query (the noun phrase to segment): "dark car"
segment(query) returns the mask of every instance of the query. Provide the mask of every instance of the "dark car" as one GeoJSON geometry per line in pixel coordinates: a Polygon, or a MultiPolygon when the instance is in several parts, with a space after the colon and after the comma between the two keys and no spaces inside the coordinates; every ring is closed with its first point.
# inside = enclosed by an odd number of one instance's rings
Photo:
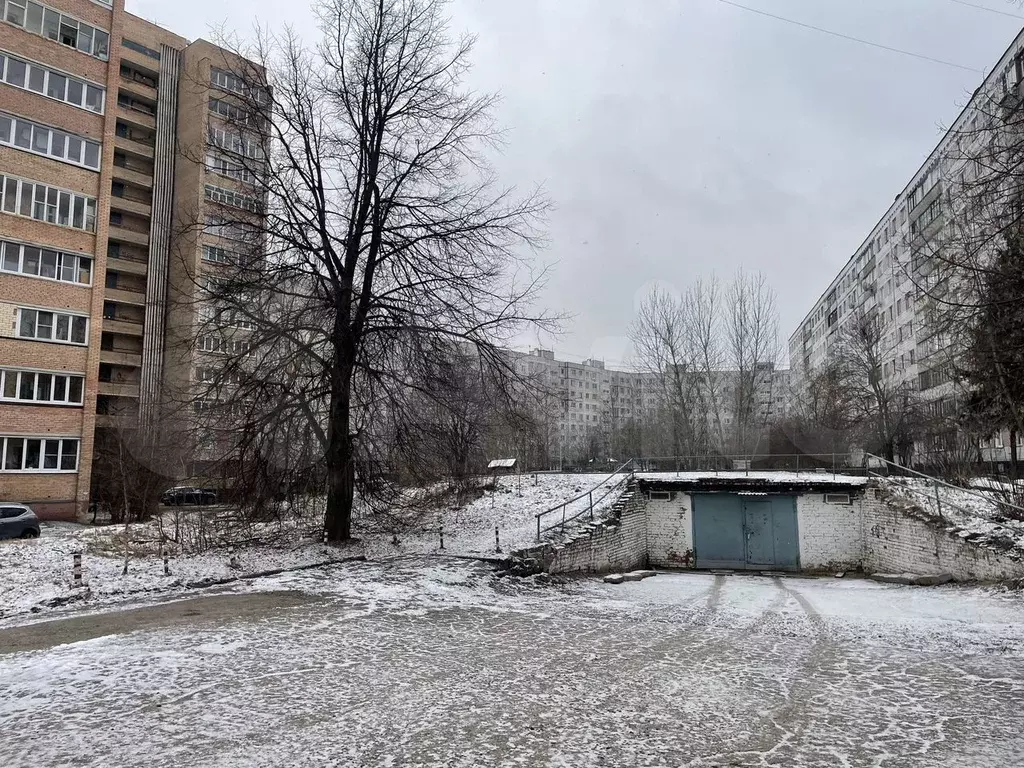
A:
{"type": "Polygon", "coordinates": [[[40,536],[40,525],[37,516],[29,506],[22,504],[7,502],[0,502],[0,538],[34,538],[40,536]]]}
{"type": "Polygon", "coordinates": [[[174,506],[189,505],[208,505],[216,503],[217,495],[213,490],[193,487],[177,487],[166,490],[161,497],[161,503],[174,506]]]}

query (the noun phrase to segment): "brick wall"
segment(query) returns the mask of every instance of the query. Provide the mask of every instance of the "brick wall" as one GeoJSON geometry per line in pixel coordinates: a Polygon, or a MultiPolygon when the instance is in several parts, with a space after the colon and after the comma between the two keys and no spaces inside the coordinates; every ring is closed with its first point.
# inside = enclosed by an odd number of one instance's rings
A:
{"type": "Polygon", "coordinates": [[[818,493],[798,495],[796,501],[800,560],[801,570],[842,571],[860,569],[864,559],[864,533],[862,515],[863,495],[851,495],[851,504],[840,504],[826,503],[824,494],[818,493]]]}
{"type": "Polygon", "coordinates": [[[551,573],[567,573],[572,572],[601,573],[632,570],[647,566],[647,522],[644,501],[638,493],[634,492],[625,498],[625,503],[616,518],[594,524],[581,531],[571,540],[561,545],[544,547],[542,557],[547,571],[551,573]]]}
{"type": "Polygon", "coordinates": [[[648,556],[651,567],[687,568],[693,566],[692,518],[691,514],[692,504],[689,494],[674,492],[669,492],[671,499],[651,498],[647,500],[648,556]]]}
{"type": "Polygon", "coordinates": [[[957,580],[974,580],[989,581],[1024,578],[1024,562],[1010,553],[997,551],[980,544],[968,541],[946,530],[942,524],[917,511],[894,508],[886,503],[880,491],[871,488],[864,502],[865,570],[876,572],[929,574],[949,573],[957,580]]]}

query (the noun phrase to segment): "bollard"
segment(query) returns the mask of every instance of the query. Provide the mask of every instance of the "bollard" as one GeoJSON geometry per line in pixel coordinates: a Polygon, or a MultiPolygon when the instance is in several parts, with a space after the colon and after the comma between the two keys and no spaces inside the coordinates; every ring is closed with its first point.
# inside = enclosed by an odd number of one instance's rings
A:
{"type": "Polygon", "coordinates": [[[441,551],[445,549],[444,543],[444,539],[443,526],[439,526],[440,547],[441,551]]]}
{"type": "Polygon", "coordinates": [[[496,547],[495,552],[500,553],[502,552],[499,541],[499,530],[497,526],[495,528],[495,537],[496,547]]]}
{"type": "Polygon", "coordinates": [[[166,550],[163,555],[163,565],[164,575],[166,576],[170,575],[169,566],[169,557],[166,550]]]}
{"type": "Polygon", "coordinates": [[[73,554],[73,587],[82,587],[82,554],[77,552],[73,554]]]}

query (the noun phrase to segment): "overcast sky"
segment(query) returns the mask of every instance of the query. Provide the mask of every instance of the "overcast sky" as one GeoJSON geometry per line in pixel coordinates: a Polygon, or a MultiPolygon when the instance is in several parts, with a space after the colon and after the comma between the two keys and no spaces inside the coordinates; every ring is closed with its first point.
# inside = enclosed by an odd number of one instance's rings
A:
{"type": "MultiPolygon", "coordinates": [[[[783,343],[914,172],[1024,22],[944,0],[740,0],[745,5],[849,35],[972,67],[972,73],[830,37],[711,0],[454,0],[453,27],[478,35],[472,87],[502,94],[497,120],[507,129],[507,147],[495,164],[505,182],[526,189],[540,182],[556,206],[549,223],[550,247],[540,257],[555,264],[543,301],[553,309],[575,315],[554,345],[567,358],[596,356],[614,364],[628,356],[627,330],[637,301],[655,280],[682,289],[699,274],[729,275],[739,268],[766,273],[778,296],[783,343]]],[[[256,19],[274,26],[290,23],[311,40],[317,35],[305,0],[127,0],[127,9],[194,40],[221,23],[245,33],[256,19]]],[[[972,0],[995,9],[1024,14],[1019,5],[1003,0],[972,0]]]]}

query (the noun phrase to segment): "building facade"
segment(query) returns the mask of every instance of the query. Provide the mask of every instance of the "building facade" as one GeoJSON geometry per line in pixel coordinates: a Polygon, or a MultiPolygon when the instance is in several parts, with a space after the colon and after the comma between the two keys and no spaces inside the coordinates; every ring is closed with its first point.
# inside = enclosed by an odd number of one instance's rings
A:
{"type": "MultiPolygon", "coordinates": [[[[668,432],[666,381],[657,372],[610,369],[600,360],[590,359],[580,362],[557,360],[552,350],[535,349],[528,353],[516,353],[517,373],[533,384],[534,412],[547,441],[549,455],[554,466],[576,465],[593,460],[624,460],[637,456],[651,456],[665,451],[665,436],[668,432]]],[[[758,424],[769,425],[785,414],[789,400],[789,371],[769,364],[757,378],[757,390],[754,397],[753,418],[758,424]]],[[[717,406],[690,415],[707,427],[708,432],[727,433],[732,431],[736,417],[733,397],[740,376],[735,370],[714,371],[712,389],[718,394],[717,406]]],[[[721,453],[730,452],[725,440],[715,440],[713,449],[721,453]]],[[[685,374],[690,380],[699,375],[685,374]]]]}
{"type": "MultiPolygon", "coordinates": [[[[812,376],[842,352],[852,324],[869,320],[877,330],[876,350],[880,373],[889,383],[919,392],[927,415],[937,422],[956,411],[956,393],[949,362],[954,352],[948,332],[935,320],[935,297],[938,292],[936,254],[950,242],[949,213],[981,172],[971,158],[970,144],[998,134],[998,106],[1010,96],[1019,97],[1024,70],[1024,34],[1023,30],[994,66],[952,125],[809,311],[789,339],[789,354],[795,390],[802,390],[812,376]]],[[[1002,460],[1003,438],[996,437],[984,451],[986,460],[1002,460]]],[[[919,450],[939,449],[941,435],[920,442],[919,450]]]]}
{"type": "Polygon", "coordinates": [[[122,0],[0,0],[0,345],[0,499],[32,503],[44,516],[72,518],[87,508],[97,430],[114,429],[119,423],[148,424],[160,407],[166,388],[195,376],[194,344],[185,344],[202,304],[180,300],[187,285],[197,285],[207,264],[215,270],[218,238],[185,225],[215,215],[205,212],[238,195],[238,175],[211,138],[232,100],[231,55],[203,40],[193,42],[126,12],[122,0]]]}

